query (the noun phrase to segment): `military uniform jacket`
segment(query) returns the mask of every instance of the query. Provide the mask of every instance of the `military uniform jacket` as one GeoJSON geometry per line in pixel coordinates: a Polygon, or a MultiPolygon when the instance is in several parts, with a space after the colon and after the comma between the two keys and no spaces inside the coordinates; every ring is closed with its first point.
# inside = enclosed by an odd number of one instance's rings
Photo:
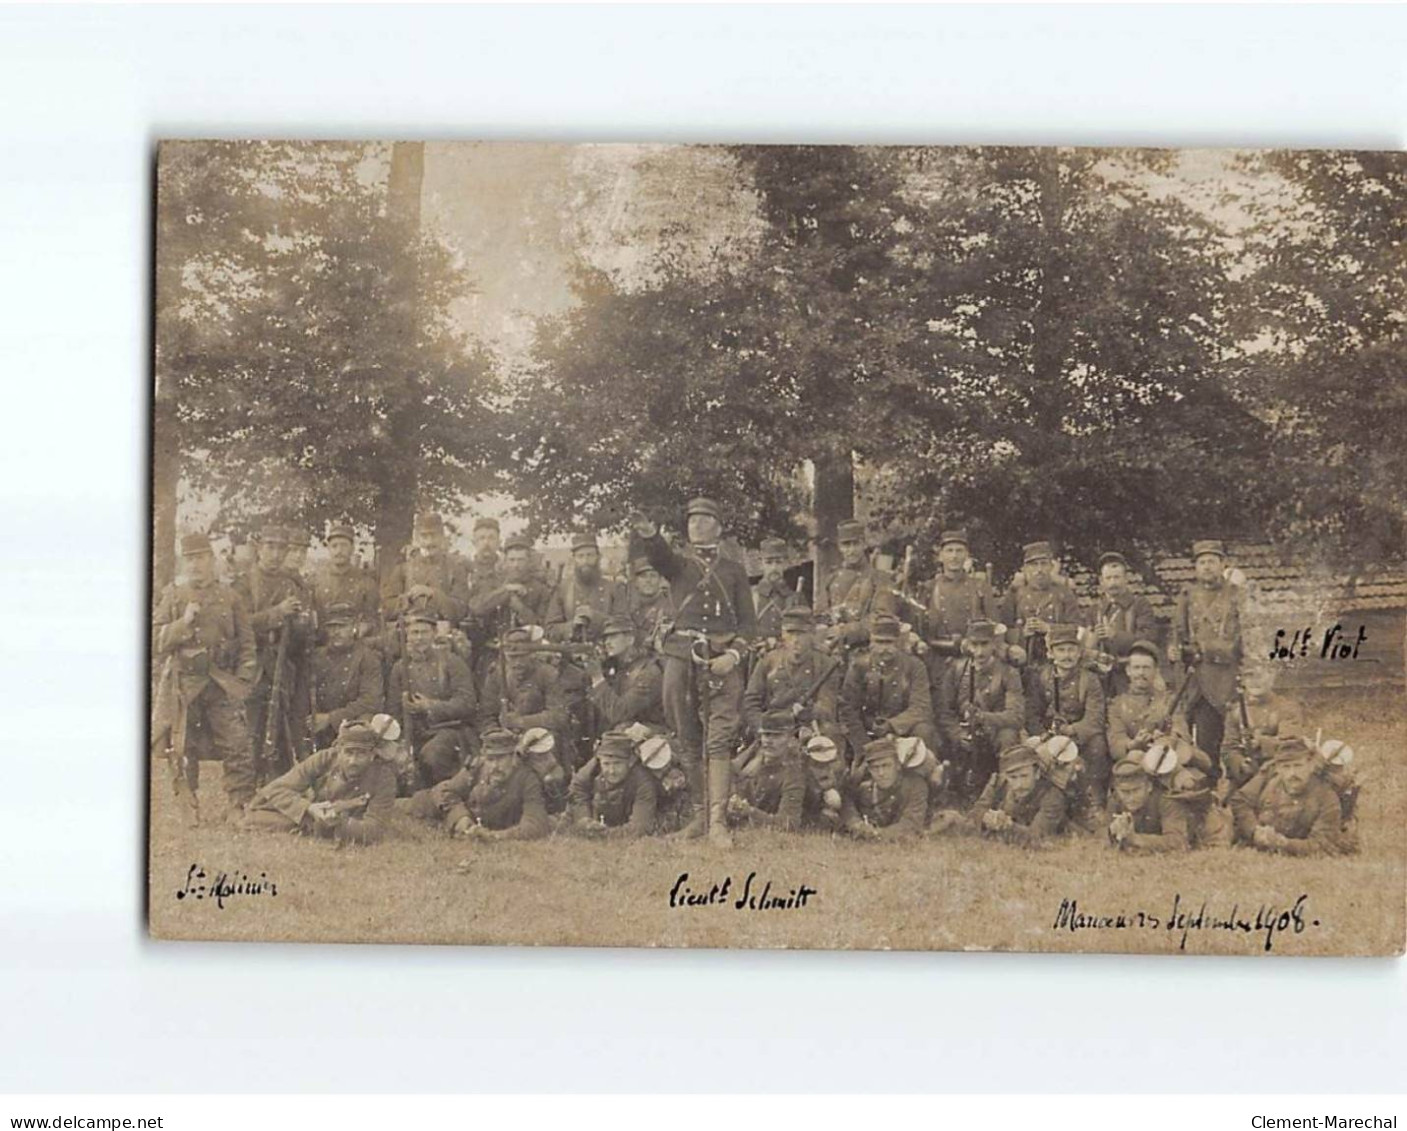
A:
{"type": "Polygon", "coordinates": [[[1104,738],[1106,729],[1106,713],[1104,692],[1098,678],[1080,665],[1068,675],[1057,676],[1053,664],[1046,664],[1038,673],[1033,685],[1033,693],[1027,704],[1027,731],[1032,734],[1040,734],[1051,728],[1057,717],[1065,720],[1077,744],[1083,744],[1096,737],[1104,738]]]}
{"type": "Polygon", "coordinates": [[[636,630],[638,640],[650,646],[661,629],[662,624],[673,620],[673,606],[668,589],[662,587],[654,599],[647,602],[632,590],[629,599],[629,614],[636,630]]]}
{"type": "Polygon", "coordinates": [[[886,719],[893,734],[906,737],[915,733],[915,728],[932,726],[934,720],[928,669],[921,661],[906,653],[894,652],[882,666],[868,653],[860,655],[851,663],[842,686],[840,706],[841,720],[854,753],[859,753],[877,719],[886,719]]]}
{"type": "Polygon", "coordinates": [[[513,625],[543,624],[552,590],[539,578],[529,575],[513,581],[496,570],[490,573],[482,572],[475,574],[468,601],[468,610],[478,622],[484,637],[496,637],[513,625]],[[521,594],[512,593],[505,587],[511,583],[523,585],[526,591],[521,594]]]}
{"type": "MultiPolygon", "coordinates": [[[[1000,603],[1001,614],[999,620],[1007,626],[1007,644],[1026,646],[1025,625],[1032,619],[1043,619],[1049,624],[1077,624],[1080,619],[1078,600],[1072,590],[1060,580],[1054,580],[1044,589],[1029,584],[1014,584],[1007,589],[1000,603]]],[[[1031,656],[1032,661],[1038,661],[1041,656],[1031,656]]]]}
{"type": "Polygon", "coordinates": [[[979,667],[971,656],[949,660],[941,675],[936,706],[938,724],[945,741],[955,747],[959,743],[962,714],[970,700],[979,712],[977,720],[989,736],[1001,730],[1019,731],[1025,720],[1025,699],[1019,674],[1014,668],[994,658],[984,667],[979,667]]]}
{"type": "Polygon", "coordinates": [[[287,625],[277,608],[288,596],[297,596],[307,608],[311,603],[308,593],[299,579],[283,570],[265,570],[257,566],[243,580],[243,595],[248,603],[257,652],[258,669],[257,680],[271,679],[276,660],[281,631],[286,627],[290,634],[285,656],[286,662],[295,663],[305,658],[310,638],[309,624],[301,617],[288,618],[287,625]]]}
{"type": "Polygon", "coordinates": [[[618,785],[609,785],[599,773],[588,774],[587,769],[593,764],[589,762],[573,777],[569,793],[572,820],[603,824],[607,828],[621,830],[621,835],[633,837],[649,835],[654,829],[658,796],[658,786],[652,774],[639,763],[633,764],[624,779],[618,785]]]}
{"type": "Polygon", "coordinates": [[[296,764],[287,772],[262,788],[251,801],[250,808],[275,811],[299,825],[313,802],[346,800],[366,795],[371,799],[360,815],[347,818],[341,831],[341,838],[369,844],[381,839],[393,810],[396,793],[395,771],[385,761],[373,760],[357,780],[347,779],[336,766],[338,753],[336,747],[329,747],[296,764]]]}
{"type": "Polygon", "coordinates": [[[659,657],[652,653],[645,653],[634,658],[618,671],[591,687],[589,697],[598,720],[598,732],[636,722],[662,727],[666,725],[662,699],[663,665],[659,657]]]}
{"type": "Polygon", "coordinates": [[[718,635],[736,635],[749,642],[757,636],[757,623],[752,591],[745,568],[738,562],[723,556],[717,551],[673,550],[659,533],[644,541],[632,535],[631,557],[644,556],[668,583],[675,627],[680,630],[701,631],[718,635]]]}
{"type": "MultiPolygon", "coordinates": [[[[1147,694],[1126,691],[1113,699],[1108,708],[1106,729],[1111,757],[1116,763],[1127,754],[1135,737],[1144,730],[1163,730],[1167,725],[1173,697],[1170,693],[1153,691],[1147,694]]],[[[1173,723],[1172,731],[1186,737],[1186,729],[1184,719],[1180,715],[1173,723]]]]}
{"type": "Polygon", "coordinates": [[[752,589],[759,636],[763,638],[779,638],[781,634],[783,611],[806,603],[803,597],[782,580],[774,583],[764,580],[752,589]]]}
{"type": "Polygon", "coordinates": [[[870,618],[877,613],[900,616],[900,602],[892,575],[867,563],[860,569],[841,568],[832,575],[827,584],[828,608],[836,618],[846,642],[853,645],[868,643],[870,618]]]}
{"type": "Polygon", "coordinates": [[[869,778],[845,792],[842,805],[841,822],[848,831],[859,831],[866,826],[877,831],[879,839],[892,840],[919,835],[923,832],[927,820],[928,802],[928,783],[912,770],[902,770],[895,785],[887,790],[881,789],[869,778]]]}
{"type": "Polygon", "coordinates": [[[350,564],[341,570],[329,563],[315,575],[312,584],[313,604],[317,612],[319,625],[325,624],[327,609],[343,603],[352,607],[360,633],[364,637],[374,635],[380,628],[380,605],[377,588],[369,572],[350,564]]]}
{"type": "Polygon", "coordinates": [[[1239,751],[1244,740],[1252,757],[1259,759],[1263,742],[1282,733],[1294,734],[1303,728],[1303,714],[1297,703],[1283,696],[1272,693],[1258,701],[1247,698],[1245,702],[1250,729],[1248,734],[1242,722],[1239,706],[1227,710],[1222,748],[1223,753],[1239,751]]]}
{"type": "Polygon", "coordinates": [[[591,631],[592,638],[599,638],[605,618],[614,615],[626,615],[628,611],[628,596],[626,588],[619,580],[603,576],[592,586],[585,585],[576,576],[572,569],[568,568],[547,602],[544,624],[547,636],[554,641],[567,641],[572,634],[575,611],[579,605],[590,605],[595,616],[591,631]]]}
{"type": "Polygon", "coordinates": [[[324,646],[315,653],[312,664],[312,684],[315,704],[319,712],[329,714],[328,724],[333,731],[349,719],[369,718],[382,710],[384,702],[381,661],[369,648],[355,643],[349,648],[340,652],[324,646]]]}
{"type": "Polygon", "coordinates": [[[466,818],[502,835],[494,839],[539,839],[548,833],[548,817],[541,780],[533,770],[518,763],[505,780],[494,785],[475,781],[476,772],[466,769],[434,787],[430,794],[448,832],[462,819],[466,818]]]}
{"type": "MultiPolygon", "coordinates": [[[[793,654],[780,647],[766,654],[753,666],[742,701],[743,724],[750,730],[756,731],[765,712],[790,708],[801,700],[821,676],[836,663],[837,658],[814,647],[807,647],[793,654]]],[[[843,664],[832,671],[810,704],[810,716],[826,731],[834,731],[837,721],[837,704],[844,673],[843,664]]]]}
{"type": "Polygon", "coordinates": [[[799,827],[805,798],[805,771],[798,757],[769,762],[759,757],[756,772],[738,780],[738,795],[762,815],[758,823],[787,830],[799,827]]]}
{"type": "Polygon", "coordinates": [[[1174,644],[1180,647],[1190,643],[1202,653],[1196,672],[1196,686],[1206,700],[1218,709],[1224,709],[1233,698],[1242,654],[1239,587],[1222,582],[1210,587],[1195,583],[1186,586],[1179,597],[1172,624],[1174,644]]]}
{"type": "Polygon", "coordinates": [[[1069,801],[1065,793],[1046,779],[1040,779],[1032,791],[1024,799],[1016,799],[1001,776],[997,774],[992,777],[975,803],[969,819],[983,835],[991,835],[1019,844],[1034,844],[1056,835],[1064,830],[1068,814],[1069,801]],[[981,827],[981,815],[990,810],[997,810],[1007,814],[1014,823],[1007,829],[994,833],[981,827]]]}
{"type": "Polygon", "coordinates": [[[1107,814],[1110,819],[1125,812],[1129,812],[1133,819],[1133,831],[1120,846],[1126,850],[1143,852],[1187,851],[1193,844],[1193,823],[1188,805],[1169,796],[1160,785],[1154,784],[1145,802],[1137,811],[1129,811],[1119,802],[1116,790],[1110,790],[1107,814]]]}
{"type": "Polygon", "coordinates": [[[409,590],[423,584],[434,592],[429,604],[430,611],[439,619],[458,624],[467,615],[469,590],[467,565],[456,555],[449,553],[431,555],[412,553],[406,560],[396,566],[388,576],[381,590],[382,604],[388,618],[397,618],[410,608],[409,590]]]}
{"type": "Polygon", "coordinates": [[[1271,770],[1264,770],[1231,796],[1230,803],[1237,841],[1251,845],[1255,828],[1265,824],[1289,839],[1289,844],[1279,851],[1295,856],[1334,855],[1343,852],[1345,846],[1342,836],[1342,808],[1338,795],[1318,777],[1311,778],[1303,794],[1298,797],[1291,796],[1271,770]]]}
{"type": "Polygon", "coordinates": [[[1151,604],[1146,597],[1129,592],[1116,599],[1103,595],[1092,610],[1091,627],[1097,627],[1101,624],[1107,625],[1113,634],[1100,645],[1102,650],[1120,658],[1127,656],[1131,647],[1137,640],[1156,640],[1157,619],[1151,604]]]}
{"type": "Polygon", "coordinates": [[[423,721],[431,730],[470,724],[475,715],[477,702],[471,673],[463,660],[444,649],[432,647],[429,656],[419,659],[406,655],[392,666],[388,682],[387,703],[398,716],[403,712],[404,695],[412,693],[424,696],[430,703],[427,714],[416,717],[417,727],[423,721]]]}
{"type": "Polygon", "coordinates": [[[931,638],[964,637],[970,622],[976,619],[996,619],[996,601],[985,575],[964,572],[954,577],[941,572],[935,579],[927,612],[927,633],[931,638]]]}
{"type": "Polygon", "coordinates": [[[521,679],[508,670],[508,683],[506,693],[502,680],[503,669],[494,664],[485,679],[478,717],[481,728],[497,721],[506,699],[508,710],[522,717],[523,728],[544,727],[557,734],[560,742],[570,723],[570,706],[563,676],[546,663],[535,660],[532,666],[521,679]]]}
{"type": "Polygon", "coordinates": [[[237,700],[243,698],[256,675],[256,650],[250,615],[244,598],[236,591],[213,580],[205,586],[186,584],[168,586],[153,617],[153,640],[156,656],[169,661],[173,672],[179,677],[180,693],[189,700],[196,697],[212,679],[237,700]],[[200,608],[193,624],[187,627],[182,621],[186,609],[193,602],[200,608]]]}

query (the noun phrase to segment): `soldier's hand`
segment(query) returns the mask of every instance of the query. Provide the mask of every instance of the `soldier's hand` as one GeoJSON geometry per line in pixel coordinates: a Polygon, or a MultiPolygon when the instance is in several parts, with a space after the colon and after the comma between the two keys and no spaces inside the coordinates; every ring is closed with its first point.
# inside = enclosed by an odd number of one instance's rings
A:
{"type": "Polygon", "coordinates": [[[1133,824],[1132,817],[1127,813],[1119,813],[1112,818],[1109,828],[1111,836],[1121,844],[1133,830],[1133,824]]]}
{"type": "Polygon", "coordinates": [[[421,714],[428,712],[430,704],[428,699],[422,694],[415,692],[411,692],[406,695],[405,699],[407,707],[412,713],[421,714]]]}
{"type": "Polygon", "coordinates": [[[736,653],[729,651],[709,661],[709,669],[712,674],[720,676],[726,676],[732,673],[737,667],[740,659],[736,653]]]}
{"type": "Polygon", "coordinates": [[[318,712],[313,714],[312,719],[312,728],[314,733],[318,733],[329,728],[330,722],[330,717],[329,713],[318,712]]]}
{"type": "Polygon", "coordinates": [[[577,625],[588,625],[593,621],[595,616],[593,608],[589,605],[577,605],[575,609],[573,623],[577,625]]]}
{"type": "Polygon", "coordinates": [[[1110,639],[1113,635],[1111,628],[1105,623],[1101,622],[1094,628],[1094,635],[1096,639],[1102,641],[1110,639]]]}
{"type": "Polygon", "coordinates": [[[1020,667],[1025,665],[1028,657],[1025,649],[1018,645],[1011,645],[1007,647],[1007,660],[1011,665],[1020,667]]]}
{"type": "Polygon", "coordinates": [[[824,791],[822,795],[822,799],[825,809],[836,812],[839,811],[842,805],[842,799],[838,790],[832,788],[824,791]]]}
{"type": "Polygon", "coordinates": [[[192,625],[196,620],[200,611],[200,604],[193,602],[187,605],[183,613],[182,620],[183,624],[188,627],[192,625]]]}
{"type": "Polygon", "coordinates": [[[1254,845],[1263,848],[1277,848],[1282,838],[1271,826],[1259,825],[1254,830],[1252,838],[1254,845]]]}
{"type": "Polygon", "coordinates": [[[1044,635],[1048,633],[1049,629],[1049,623],[1042,618],[1038,617],[1033,617],[1025,622],[1025,629],[1027,634],[1044,635]]]}
{"type": "Polygon", "coordinates": [[[641,512],[633,512],[628,516],[627,521],[632,531],[639,537],[643,539],[652,538],[657,532],[657,525],[641,512]]]}

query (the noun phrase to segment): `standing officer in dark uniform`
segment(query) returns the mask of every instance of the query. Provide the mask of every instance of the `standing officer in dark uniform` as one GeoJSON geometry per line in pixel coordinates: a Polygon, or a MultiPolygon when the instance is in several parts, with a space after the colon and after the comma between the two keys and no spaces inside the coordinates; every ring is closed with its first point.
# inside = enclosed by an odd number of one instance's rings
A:
{"type": "Polygon", "coordinates": [[[1243,650],[1240,618],[1241,588],[1224,578],[1225,548],[1219,540],[1201,540],[1192,544],[1195,578],[1180,594],[1174,616],[1168,656],[1170,663],[1196,664],[1193,684],[1189,687],[1187,716],[1198,746],[1215,760],[1219,759],[1227,710],[1233,702],[1243,650]]]}
{"type": "Polygon", "coordinates": [[[644,556],[669,584],[675,613],[672,631],[664,639],[665,667],[663,685],[664,710],[678,741],[678,755],[687,775],[695,811],[681,835],[695,838],[707,831],[711,838],[727,844],[726,807],[731,791],[731,759],[739,730],[743,689],[742,655],[756,636],[757,626],[752,592],[744,566],[721,555],[719,544],[723,529],[719,509],[711,499],[695,498],[687,506],[688,548],[681,552],[670,547],[654,523],[640,517],[634,521],[631,557],[644,556]],[[701,718],[704,693],[707,697],[707,719],[701,718]],[[706,812],[697,802],[707,796],[706,812]]]}
{"type": "Polygon", "coordinates": [[[180,540],[184,578],[164,591],[154,615],[152,635],[155,656],[162,665],[153,705],[153,748],[171,758],[175,791],[187,801],[191,823],[195,823],[200,754],[209,747],[223,760],[223,783],[233,814],[253,795],[255,784],[244,705],[256,673],[256,648],[247,605],[241,594],[217,581],[215,559],[208,535],[191,533],[180,540]]]}

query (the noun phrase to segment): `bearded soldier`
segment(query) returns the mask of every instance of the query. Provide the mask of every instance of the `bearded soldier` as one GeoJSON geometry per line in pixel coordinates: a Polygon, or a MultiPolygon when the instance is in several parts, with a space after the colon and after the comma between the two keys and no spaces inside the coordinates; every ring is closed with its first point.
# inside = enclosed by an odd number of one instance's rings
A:
{"type": "Polygon", "coordinates": [[[721,843],[727,843],[726,806],[730,795],[731,759],[738,733],[743,690],[742,655],[756,635],[756,619],[751,588],[743,566],[721,555],[719,544],[723,530],[719,509],[712,500],[697,497],[688,504],[686,517],[689,547],[681,552],[670,547],[653,522],[637,516],[633,522],[633,556],[645,556],[669,584],[675,613],[673,627],[662,643],[665,660],[663,691],[665,714],[678,741],[678,755],[689,779],[690,795],[696,810],[681,835],[692,837],[707,833],[721,843]],[[707,796],[706,813],[697,800],[707,796]],[[703,762],[705,752],[709,763],[706,775],[703,762]]]}
{"type": "Polygon", "coordinates": [[[627,617],[617,614],[607,618],[603,628],[602,645],[605,655],[604,661],[593,654],[584,661],[585,672],[590,683],[589,700],[594,717],[593,730],[598,733],[638,722],[662,730],[666,725],[663,702],[663,663],[659,656],[638,646],[633,622],[627,617]]]}
{"type": "Polygon", "coordinates": [[[1106,732],[1106,705],[1100,681],[1081,664],[1081,650],[1076,625],[1051,625],[1048,634],[1050,661],[1039,668],[1032,683],[1033,692],[1027,699],[1027,729],[1030,734],[1067,735],[1077,743],[1081,758],[1087,770],[1095,804],[1102,805],[1108,789],[1109,765],[1106,732]]]}
{"type": "Polygon", "coordinates": [[[796,723],[807,725],[813,732],[825,734],[837,741],[843,739],[838,717],[839,688],[843,680],[843,661],[818,648],[814,638],[814,618],[810,608],[802,604],[786,610],[781,619],[779,647],[763,656],[752,669],[743,698],[742,709],[744,728],[757,733],[763,715],[770,711],[784,710],[791,713],[796,723]]]}
{"type": "Polygon", "coordinates": [[[1242,697],[1228,710],[1221,748],[1222,766],[1232,785],[1238,788],[1251,780],[1260,769],[1275,738],[1281,733],[1300,734],[1304,724],[1303,713],[1297,703],[1273,691],[1276,673],[1271,661],[1246,665],[1242,697]]]}
{"type": "Polygon", "coordinates": [[[480,738],[480,761],[474,769],[464,768],[451,778],[427,790],[420,791],[401,803],[415,817],[439,823],[445,831],[458,838],[480,841],[533,840],[546,836],[550,826],[540,778],[519,757],[517,736],[502,729],[486,731],[480,738]]]}
{"type": "Polygon", "coordinates": [[[1050,542],[1040,541],[1025,545],[1023,549],[1023,567],[1002,598],[1000,619],[1008,626],[1007,644],[1021,647],[1025,654],[1027,695],[1031,693],[1034,674],[1048,658],[1047,637],[1053,624],[1075,624],[1079,618],[1078,601],[1069,587],[1053,575],[1054,556],[1050,542]]]}
{"type": "Polygon", "coordinates": [[[471,532],[471,541],[473,556],[470,565],[472,578],[476,580],[482,576],[497,574],[500,568],[499,552],[501,532],[498,520],[492,517],[482,516],[475,520],[471,532]]]}
{"type": "Polygon", "coordinates": [[[927,613],[927,634],[934,647],[934,656],[955,656],[961,641],[967,636],[969,624],[975,620],[990,621],[996,611],[996,601],[985,575],[971,573],[969,541],[966,530],[954,529],[941,532],[938,552],[940,571],[934,581],[927,613]]]}
{"type": "Polygon", "coordinates": [[[781,637],[783,612],[799,604],[804,604],[804,598],[785,583],[784,574],[788,552],[787,544],[779,538],[767,538],[762,541],[759,552],[762,570],[761,578],[753,590],[754,603],[757,611],[758,635],[761,639],[776,640],[781,637]]]}
{"type": "Polygon", "coordinates": [[[989,620],[980,619],[969,621],[964,639],[966,655],[946,663],[937,691],[936,714],[944,753],[953,760],[957,776],[953,787],[970,799],[988,780],[996,769],[997,752],[1017,743],[1025,717],[1025,704],[1020,675],[997,656],[996,626],[989,620]]]}
{"type": "Polygon", "coordinates": [[[864,523],[857,520],[845,520],[837,525],[837,543],[842,565],[827,582],[828,611],[833,625],[830,636],[832,641],[852,647],[863,645],[869,638],[870,618],[879,614],[898,617],[899,599],[892,575],[874,566],[867,555],[864,523]]]}
{"type": "Polygon", "coordinates": [[[410,744],[423,785],[433,785],[452,777],[472,757],[477,743],[472,724],[478,706],[472,676],[466,664],[446,647],[436,645],[434,614],[430,610],[415,610],[406,615],[406,654],[392,666],[388,683],[387,701],[392,710],[402,713],[406,741],[410,744]]]}
{"type": "Polygon", "coordinates": [[[626,590],[620,582],[602,575],[600,550],[595,534],[583,533],[575,536],[572,542],[572,567],[563,576],[548,601],[544,621],[548,637],[555,641],[595,641],[599,639],[605,619],[613,615],[628,615],[626,590]]]}
{"type": "Polygon", "coordinates": [[[1352,850],[1354,841],[1345,836],[1340,798],[1320,776],[1320,754],[1313,744],[1299,735],[1279,735],[1275,740],[1265,768],[1251,781],[1231,795],[1230,802],[1237,842],[1262,851],[1294,856],[1339,855],[1352,850]]]}
{"type": "Polygon", "coordinates": [[[608,731],[599,741],[593,758],[573,777],[569,795],[569,817],[572,831],[580,835],[633,838],[648,835],[654,831],[658,798],[658,786],[652,774],[640,764],[635,744],[631,736],[621,731],[608,731]]]}
{"type": "Polygon", "coordinates": [[[860,751],[866,773],[865,779],[849,790],[843,799],[841,823],[846,832],[860,839],[873,840],[898,840],[922,834],[928,815],[928,784],[918,773],[901,767],[893,736],[885,736],[866,743],[860,751]]]}
{"type": "Polygon", "coordinates": [[[313,601],[320,629],[325,626],[327,612],[334,606],[348,606],[352,612],[355,638],[368,642],[375,640],[381,631],[379,598],[376,585],[368,571],[358,568],[354,562],[355,532],[348,524],[333,524],[328,530],[326,537],[329,559],[315,575],[312,584],[313,601]]]}
{"type": "Polygon", "coordinates": [[[289,534],[284,527],[269,525],[263,529],[254,566],[245,580],[245,597],[251,612],[250,620],[257,646],[257,676],[247,704],[256,774],[266,781],[293,764],[306,739],[307,703],[300,691],[306,693],[306,667],[314,630],[310,600],[300,581],[289,574],[285,567],[289,534]]]}
{"type": "Polygon", "coordinates": [[[877,613],[871,620],[868,649],[853,660],[845,676],[840,695],[840,720],[856,757],[872,738],[918,736],[931,750],[938,747],[928,670],[920,659],[897,650],[901,627],[895,617],[877,613]]]}
{"type": "Polygon", "coordinates": [[[1126,757],[1132,749],[1143,749],[1159,734],[1187,735],[1185,719],[1180,712],[1173,718],[1174,695],[1157,687],[1159,651],[1149,640],[1138,640],[1129,647],[1124,663],[1128,689],[1116,697],[1108,706],[1106,732],[1111,760],[1116,763],[1126,757]]]}
{"type": "Polygon", "coordinates": [[[998,769],[966,816],[949,810],[935,816],[933,831],[978,835],[1029,847],[1042,844],[1062,832],[1066,825],[1069,803],[1066,793],[1043,776],[1036,751],[1028,745],[1018,744],[1003,750],[998,759],[998,769]]]}
{"type": "Polygon", "coordinates": [[[162,668],[154,701],[152,744],[156,751],[166,753],[172,764],[174,789],[187,803],[191,823],[195,822],[200,755],[211,748],[223,761],[223,784],[234,814],[254,794],[255,782],[244,705],[257,671],[255,644],[247,605],[241,594],[217,581],[214,553],[207,535],[190,533],[181,539],[182,580],[166,589],[153,616],[153,651],[162,668]]]}
{"type": "Polygon", "coordinates": [[[551,590],[533,569],[531,543],[524,535],[513,535],[504,543],[501,561],[495,553],[493,567],[484,566],[475,570],[468,603],[470,615],[469,635],[477,680],[482,686],[496,663],[498,643],[508,631],[516,627],[543,623],[551,590]]]}
{"type": "Polygon", "coordinates": [[[372,844],[382,839],[395,804],[396,782],[394,770],[377,755],[381,739],[370,727],[356,723],[343,729],[332,747],[314,754],[265,786],[253,799],[241,825],[247,830],[285,833],[294,832],[359,844],[372,844]]]}
{"type": "Polygon", "coordinates": [[[380,658],[356,639],[357,621],[356,612],[351,605],[337,604],[327,609],[323,620],[328,642],[314,653],[311,668],[312,713],[310,726],[315,746],[327,745],[334,739],[340,727],[351,720],[368,719],[382,710],[384,698],[380,658]]]}
{"type": "Polygon", "coordinates": [[[464,562],[449,550],[449,544],[442,517],[434,512],[415,516],[412,532],[412,544],[404,562],[397,565],[388,576],[382,588],[382,603],[387,619],[398,618],[413,608],[429,612],[435,620],[455,625],[465,618],[468,601],[468,574],[464,562]]]}
{"type": "Polygon", "coordinates": [[[1156,614],[1147,598],[1132,591],[1128,561],[1118,552],[1106,552],[1099,557],[1100,592],[1098,602],[1091,611],[1091,627],[1096,653],[1092,660],[1100,673],[1107,699],[1127,688],[1127,676],[1122,663],[1135,641],[1153,639],[1157,629],[1156,614]]]}
{"type": "Polygon", "coordinates": [[[1179,595],[1172,627],[1172,639],[1168,649],[1169,660],[1196,667],[1189,690],[1188,719],[1200,747],[1215,759],[1219,754],[1223,738],[1225,714],[1234,697],[1238,671],[1243,652],[1240,619],[1240,589],[1224,577],[1225,548],[1219,540],[1204,540],[1193,543],[1195,579],[1179,595]]]}

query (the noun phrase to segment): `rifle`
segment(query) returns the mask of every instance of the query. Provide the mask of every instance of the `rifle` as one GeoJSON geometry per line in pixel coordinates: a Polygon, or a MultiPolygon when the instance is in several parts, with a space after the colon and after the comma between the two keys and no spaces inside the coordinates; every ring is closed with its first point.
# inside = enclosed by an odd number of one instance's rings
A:
{"type": "Polygon", "coordinates": [[[280,724],[286,713],[283,709],[284,687],[290,620],[286,616],[279,631],[279,642],[274,665],[265,717],[255,748],[254,765],[255,780],[260,785],[265,784],[265,757],[272,741],[276,746],[280,724]]]}
{"type": "Polygon", "coordinates": [[[498,673],[500,680],[500,706],[499,719],[500,725],[506,727],[506,719],[512,708],[509,689],[505,647],[505,641],[506,633],[500,633],[497,645],[497,659],[498,673]]]}
{"type": "Polygon", "coordinates": [[[704,831],[710,831],[711,776],[713,769],[708,753],[708,737],[711,703],[710,642],[706,633],[698,632],[691,649],[691,658],[701,667],[697,675],[697,682],[700,710],[704,796],[696,800],[704,816],[704,831]]]}
{"type": "Polygon", "coordinates": [[[970,748],[975,744],[977,725],[974,718],[975,708],[975,664],[970,658],[967,663],[968,683],[968,693],[966,706],[964,707],[959,725],[959,745],[970,748]]]}
{"type": "Polygon", "coordinates": [[[176,657],[170,654],[166,661],[161,678],[161,684],[165,693],[162,697],[169,698],[173,705],[173,715],[164,752],[170,770],[174,795],[187,807],[191,826],[199,825],[198,797],[190,785],[189,773],[191,764],[187,750],[188,706],[180,691],[179,675],[176,657]]]}
{"type": "Polygon", "coordinates": [[[588,655],[598,651],[600,647],[596,644],[587,642],[571,642],[560,644],[534,643],[517,645],[516,650],[527,653],[551,653],[571,657],[588,655]]]}

